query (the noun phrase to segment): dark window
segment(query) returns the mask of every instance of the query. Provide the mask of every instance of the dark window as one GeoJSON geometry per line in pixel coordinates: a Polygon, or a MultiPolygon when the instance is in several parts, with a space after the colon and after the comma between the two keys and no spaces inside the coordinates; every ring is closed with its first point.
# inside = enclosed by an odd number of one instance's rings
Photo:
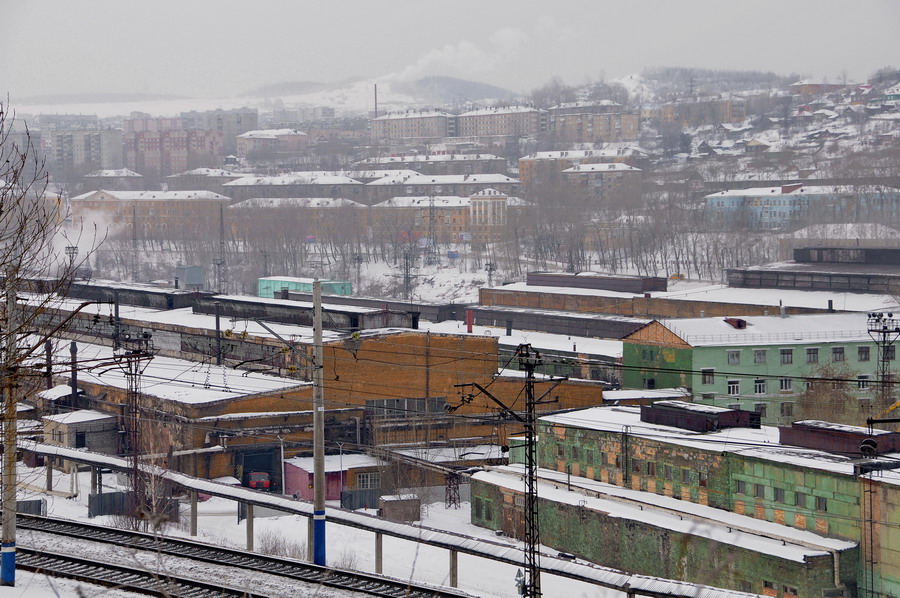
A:
{"type": "Polygon", "coordinates": [[[832,361],[837,362],[843,362],[845,359],[844,347],[832,347],[832,361]]]}
{"type": "Polygon", "coordinates": [[[795,492],[795,505],[799,507],[806,508],[806,497],[805,493],[801,492],[795,492]]]}
{"type": "Polygon", "coordinates": [[[575,446],[572,446],[571,450],[572,458],[573,461],[578,461],[580,458],[580,454],[579,447],[575,446]]]}
{"type": "Polygon", "coordinates": [[[666,464],[664,471],[664,475],[666,480],[672,480],[673,478],[673,471],[671,466],[667,465],[666,464]]]}
{"type": "Polygon", "coordinates": [[[655,462],[650,462],[649,460],[646,464],[646,472],[648,476],[655,476],[656,474],[655,462]]]}
{"type": "Polygon", "coordinates": [[[484,501],[484,519],[488,521],[492,520],[492,503],[489,501],[484,501]]]}
{"type": "Polygon", "coordinates": [[[644,379],[644,385],[646,389],[650,389],[651,390],[656,388],[655,378],[646,378],[648,379],[644,379]]]}
{"type": "Polygon", "coordinates": [[[702,471],[698,473],[699,479],[699,486],[702,487],[707,487],[708,480],[707,473],[702,471]]]}
{"type": "Polygon", "coordinates": [[[86,448],[86,431],[77,431],[75,435],[75,448],[86,448]]]}
{"type": "Polygon", "coordinates": [[[754,410],[759,413],[761,418],[765,418],[767,414],[767,403],[754,403],[754,410]]]}
{"type": "Polygon", "coordinates": [[[793,364],[793,349],[780,349],[780,360],[782,365],[793,364]]]}
{"type": "Polygon", "coordinates": [[[682,483],[685,484],[690,484],[691,482],[691,471],[688,469],[682,469],[682,483]]]}
{"type": "Polygon", "coordinates": [[[858,361],[863,362],[870,360],[870,346],[858,346],[858,361]]]}
{"type": "Polygon", "coordinates": [[[865,390],[869,388],[870,376],[868,375],[859,375],[857,379],[857,386],[859,390],[865,390]]]}
{"type": "Polygon", "coordinates": [[[473,508],[475,517],[480,519],[482,515],[482,501],[480,497],[475,497],[473,501],[473,508]]]}
{"type": "Polygon", "coordinates": [[[890,345],[885,348],[885,350],[886,356],[888,360],[895,360],[896,358],[896,348],[894,345],[890,345]]]}
{"type": "Polygon", "coordinates": [[[740,380],[728,380],[727,385],[727,393],[731,395],[735,395],[740,393],[740,380]]]}
{"type": "Polygon", "coordinates": [[[737,493],[746,495],[747,493],[747,484],[745,481],[741,480],[737,480],[736,483],[736,491],[737,493]]]}
{"type": "Polygon", "coordinates": [[[780,415],[783,417],[792,417],[793,413],[793,402],[782,402],[780,405],[780,415]]]}
{"type": "Polygon", "coordinates": [[[701,370],[702,376],[702,384],[714,384],[715,380],[714,369],[710,368],[706,368],[701,370]]]}
{"type": "Polygon", "coordinates": [[[764,588],[774,590],[775,588],[775,583],[772,581],[767,580],[763,580],[763,584],[764,588]]]}
{"type": "Polygon", "coordinates": [[[807,359],[807,363],[818,363],[818,356],[819,352],[818,348],[806,348],[807,359]]]}
{"type": "Polygon", "coordinates": [[[785,490],[782,488],[774,488],[774,498],[776,502],[785,503],[785,490]]]}
{"type": "Polygon", "coordinates": [[[757,498],[765,498],[765,486],[761,484],[754,484],[754,496],[757,498]]]}
{"type": "Polygon", "coordinates": [[[815,497],[816,505],[816,510],[822,512],[827,512],[827,499],[824,497],[815,497]]]}
{"type": "Polygon", "coordinates": [[[641,461],[635,458],[632,462],[632,471],[635,473],[641,473],[641,461]]]}

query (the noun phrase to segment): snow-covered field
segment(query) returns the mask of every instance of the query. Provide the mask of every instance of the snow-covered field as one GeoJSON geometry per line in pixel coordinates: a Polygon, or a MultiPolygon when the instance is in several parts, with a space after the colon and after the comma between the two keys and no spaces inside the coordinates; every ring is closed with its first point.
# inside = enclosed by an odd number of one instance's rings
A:
{"type": "MultiPolygon", "coordinates": [[[[20,468],[20,500],[46,497],[49,515],[113,526],[113,517],[87,518],[87,493],[91,475],[85,471],[76,477],[55,471],[54,492],[51,496],[40,491],[44,481],[44,468],[20,468]],[[70,499],[60,495],[79,489],[79,495],[70,499]]],[[[384,575],[443,585],[449,583],[449,556],[448,551],[389,537],[383,537],[384,575]]],[[[505,598],[517,596],[514,580],[518,567],[459,554],[459,588],[478,596],[505,598]]],[[[198,540],[240,548],[246,546],[246,522],[238,523],[236,502],[213,498],[198,505],[198,540]]],[[[328,563],[334,566],[374,572],[374,533],[332,524],[327,527],[328,563]]],[[[19,572],[15,588],[0,587],[0,598],[44,598],[52,596],[109,596],[115,598],[131,597],[135,594],[89,586],[80,594],[78,589],[82,584],[19,572]]],[[[303,554],[307,535],[307,520],[300,516],[256,517],[254,527],[256,547],[276,543],[291,544],[303,554]]],[[[469,503],[463,503],[460,509],[446,509],[442,502],[423,506],[422,525],[500,541],[491,531],[470,524],[469,503]]],[[[598,597],[625,596],[618,592],[546,574],[541,577],[545,596],[598,597]]],[[[163,533],[186,538],[189,534],[184,526],[171,526],[163,533]]],[[[115,476],[104,476],[104,489],[115,490],[115,476]]],[[[20,545],[29,546],[28,531],[22,530],[17,539],[20,545]]],[[[517,541],[506,538],[512,545],[517,541]]]]}

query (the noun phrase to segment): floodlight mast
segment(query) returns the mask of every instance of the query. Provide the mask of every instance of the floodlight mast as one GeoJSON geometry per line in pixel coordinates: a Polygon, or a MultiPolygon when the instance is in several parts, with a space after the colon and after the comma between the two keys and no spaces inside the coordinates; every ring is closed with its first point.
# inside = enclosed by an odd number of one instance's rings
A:
{"type": "Polygon", "coordinates": [[[900,337],[900,318],[895,318],[893,313],[876,312],[868,314],[867,323],[867,330],[869,335],[875,342],[878,348],[877,372],[879,388],[879,402],[882,409],[890,407],[893,402],[891,362],[895,356],[894,344],[900,337]]]}

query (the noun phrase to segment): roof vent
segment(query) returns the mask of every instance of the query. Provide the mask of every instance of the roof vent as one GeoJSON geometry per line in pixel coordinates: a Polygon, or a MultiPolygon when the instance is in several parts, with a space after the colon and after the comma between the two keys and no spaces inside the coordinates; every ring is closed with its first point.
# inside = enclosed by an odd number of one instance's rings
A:
{"type": "Polygon", "coordinates": [[[731,326],[736,329],[746,329],[747,325],[746,320],[738,318],[725,318],[724,321],[731,326]]]}

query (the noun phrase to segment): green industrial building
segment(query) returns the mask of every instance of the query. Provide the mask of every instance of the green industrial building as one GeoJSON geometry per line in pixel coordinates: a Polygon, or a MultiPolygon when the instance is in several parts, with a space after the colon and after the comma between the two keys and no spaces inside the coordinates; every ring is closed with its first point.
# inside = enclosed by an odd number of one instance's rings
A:
{"type": "MultiPolygon", "coordinates": [[[[258,278],[258,296],[262,298],[275,298],[275,294],[283,290],[312,293],[314,278],[302,278],[281,276],[258,278]]],[[[322,294],[343,295],[352,295],[351,281],[321,280],[322,294]]]]}
{"type": "MultiPolygon", "coordinates": [[[[766,424],[788,424],[795,419],[817,418],[854,424],[864,423],[867,416],[876,414],[887,406],[878,403],[891,400],[877,395],[879,347],[868,333],[868,315],[863,313],[836,313],[832,314],[722,318],[692,318],[651,322],[623,339],[623,387],[628,388],[652,388],[682,386],[690,389],[696,402],[724,407],[759,411],[766,424]]],[[[890,363],[894,362],[894,348],[889,346],[887,354],[890,363]]]]}
{"type": "MultiPolygon", "coordinates": [[[[542,542],[596,563],[636,572],[785,598],[796,596],[900,596],[900,468],[900,434],[874,431],[879,456],[863,459],[858,447],[869,435],[868,429],[809,420],[781,428],[760,426],[757,413],[675,401],[664,401],[641,407],[601,407],[547,416],[539,419],[537,452],[541,478],[556,488],[539,491],[542,542]],[[777,539],[829,554],[807,554],[799,561],[747,541],[735,549],[728,534],[739,527],[752,538],[777,539]],[[643,515],[612,515],[609,506],[589,504],[586,495],[641,505],[643,515]],[[676,523],[662,523],[658,511],[675,516],[676,523]],[[676,522],[688,519],[701,523],[685,529],[676,522]],[[553,492],[573,487],[569,500],[553,492]]],[[[473,523],[522,537],[514,524],[524,485],[520,473],[509,484],[478,474],[473,482],[473,523]]],[[[515,450],[510,461],[521,460],[522,449],[515,450]]]]}

